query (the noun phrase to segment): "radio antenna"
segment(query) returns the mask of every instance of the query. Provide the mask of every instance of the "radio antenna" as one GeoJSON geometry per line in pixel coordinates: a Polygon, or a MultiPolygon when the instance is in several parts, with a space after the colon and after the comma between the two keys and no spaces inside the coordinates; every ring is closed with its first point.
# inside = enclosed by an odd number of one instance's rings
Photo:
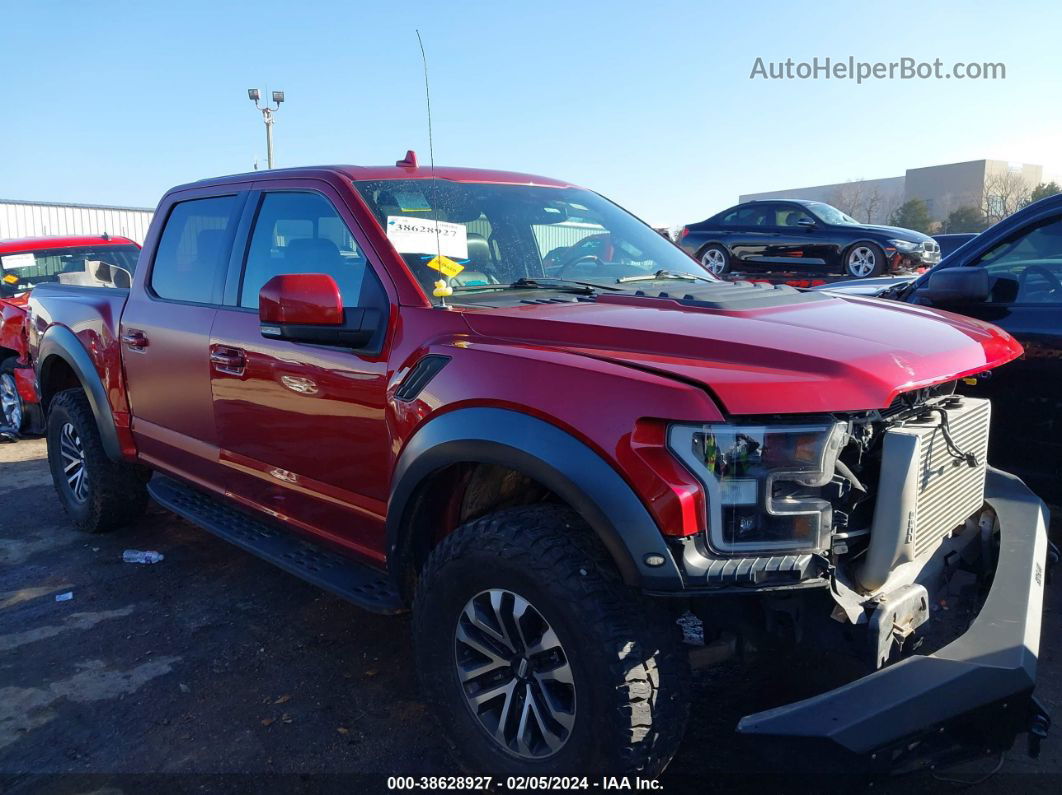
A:
{"type": "MultiPolygon", "coordinates": [[[[436,261],[440,268],[440,275],[444,275],[441,270],[442,266],[441,242],[439,225],[437,184],[434,161],[433,138],[428,68],[425,50],[420,32],[415,29],[422,58],[424,77],[428,132],[429,154],[429,160],[432,188],[432,204],[437,248],[436,261]]],[[[447,309],[446,296],[453,291],[449,287],[448,277],[443,285],[439,285],[440,289],[436,289],[436,294],[441,300],[442,307],[447,309]]]]}

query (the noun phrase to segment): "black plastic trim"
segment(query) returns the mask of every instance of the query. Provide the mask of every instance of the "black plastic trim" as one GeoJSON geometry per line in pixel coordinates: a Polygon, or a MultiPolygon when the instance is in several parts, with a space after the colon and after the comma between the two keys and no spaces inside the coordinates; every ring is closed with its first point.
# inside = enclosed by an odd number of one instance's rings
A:
{"type": "Polygon", "coordinates": [[[114,420],[103,383],[87,351],[74,333],[64,326],[52,326],[45,333],[40,342],[36,356],[38,364],[37,376],[39,386],[47,383],[51,362],[57,357],[71,367],[85,391],[97,425],[103,447],[108,457],[117,462],[122,458],[114,420]]]}
{"type": "Polygon", "coordinates": [[[405,565],[400,556],[407,527],[406,512],[419,487],[433,473],[453,464],[471,462],[500,465],[518,470],[545,486],[579,513],[601,538],[627,584],[658,591],[678,591],[684,588],[682,576],[657,525],[632,489],[604,459],[570,434],[546,422],[512,410],[492,408],[469,408],[452,411],[428,421],[407,443],[396,465],[387,516],[388,561],[393,575],[400,577],[405,565]],[[645,556],[652,554],[663,556],[665,564],[654,568],[645,564],[645,556]]]}
{"type": "Polygon", "coordinates": [[[408,372],[401,382],[395,392],[395,399],[409,402],[415,399],[429,382],[440,372],[451,359],[451,357],[438,354],[430,354],[421,358],[408,372]]]}
{"type": "Polygon", "coordinates": [[[406,607],[384,571],[330,550],[290,530],[239,510],[226,502],[176,480],[156,474],[148,485],[149,494],[161,505],[200,527],[304,580],[368,610],[386,614],[401,612],[406,607]]]}

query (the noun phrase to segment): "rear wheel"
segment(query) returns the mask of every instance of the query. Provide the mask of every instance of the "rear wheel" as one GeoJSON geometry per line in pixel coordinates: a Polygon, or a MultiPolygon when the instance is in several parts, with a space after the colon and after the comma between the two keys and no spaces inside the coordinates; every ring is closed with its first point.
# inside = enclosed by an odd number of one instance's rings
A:
{"type": "Polygon", "coordinates": [[[17,433],[22,429],[25,413],[25,408],[21,397],[18,391],[15,376],[15,367],[18,361],[14,356],[0,363],[0,429],[6,429],[17,433]]]}
{"type": "Polygon", "coordinates": [[[718,276],[721,276],[729,272],[731,265],[731,257],[729,251],[723,246],[719,244],[711,244],[702,251],[700,257],[701,264],[712,273],[718,276]]]}
{"type": "Polygon", "coordinates": [[[863,278],[881,275],[884,271],[886,263],[884,251],[874,243],[862,242],[856,244],[849,249],[845,257],[845,265],[848,274],[856,278],[863,278]]]}
{"type": "Polygon", "coordinates": [[[62,505],[78,529],[92,533],[106,532],[134,520],[144,512],[148,499],[146,484],[150,476],[148,470],[133,464],[112,461],[104,451],[94,416],[87,398],[81,389],[71,389],[60,392],[52,400],[48,410],[47,429],[48,460],[55,487],[62,505]]]}
{"type": "Polygon", "coordinates": [[[414,602],[414,638],[421,684],[460,760],[472,771],[502,775],[659,773],[673,756],[683,733],[688,712],[688,665],[673,616],[623,583],[597,538],[574,512],[559,505],[537,505],[501,511],[464,525],[439,544],[422,571],[414,602]]]}

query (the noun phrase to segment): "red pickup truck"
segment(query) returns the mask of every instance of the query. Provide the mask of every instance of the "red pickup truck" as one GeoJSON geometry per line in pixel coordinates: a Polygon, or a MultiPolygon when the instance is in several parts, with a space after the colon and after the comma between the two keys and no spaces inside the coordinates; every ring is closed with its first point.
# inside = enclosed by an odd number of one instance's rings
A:
{"type": "Polygon", "coordinates": [[[161,200],[129,290],[45,284],[31,294],[31,349],[47,414],[49,460],[59,497],[74,524],[89,532],[108,530],[139,515],[149,497],[207,530],[369,610],[411,610],[419,678],[458,756],[471,771],[503,774],[660,772],[675,752],[688,714],[690,666],[731,654],[783,653],[799,641],[862,658],[867,675],[810,699],[744,717],[738,732],[793,742],[801,758],[895,767],[963,749],[1008,748],[1020,732],[1042,736],[1048,719],[1033,697],[1047,551],[1044,505],[1017,479],[986,464],[989,401],[954,394],[956,380],[1015,359],[1021,346],[990,324],[924,308],[760,284],[720,282],[668,241],[605,198],[563,181],[513,173],[452,168],[424,169],[410,156],[391,167],[315,167],[229,176],[176,187],[161,200]],[[981,598],[972,623],[949,634],[930,608],[962,582],[964,595],[981,598]],[[609,247],[544,270],[546,254],[590,235],[607,236],[609,247]]]}
{"type": "Polygon", "coordinates": [[[129,238],[103,236],[61,236],[0,240],[0,432],[16,435],[23,430],[35,433],[44,432],[44,418],[39,403],[32,366],[28,358],[26,321],[29,291],[36,285],[45,283],[90,284],[101,286],[128,286],[139,254],[140,247],[129,238]]]}

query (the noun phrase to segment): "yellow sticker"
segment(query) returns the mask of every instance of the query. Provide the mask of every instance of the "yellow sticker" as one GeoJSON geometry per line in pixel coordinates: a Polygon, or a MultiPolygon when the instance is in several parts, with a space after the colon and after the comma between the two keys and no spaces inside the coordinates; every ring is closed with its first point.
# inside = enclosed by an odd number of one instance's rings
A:
{"type": "Polygon", "coordinates": [[[10,284],[17,284],[19,280],[18,276],[14,274],[6,274],[3,278],[3,282],[10,284]]]}
{"type": "Polygon", "coordinates": [[[440,255],[433,258],[426,263],[427,266],[440,272],[449,278],[453,278],[464,270],[464,266],[445,256],[440,255]]]}

